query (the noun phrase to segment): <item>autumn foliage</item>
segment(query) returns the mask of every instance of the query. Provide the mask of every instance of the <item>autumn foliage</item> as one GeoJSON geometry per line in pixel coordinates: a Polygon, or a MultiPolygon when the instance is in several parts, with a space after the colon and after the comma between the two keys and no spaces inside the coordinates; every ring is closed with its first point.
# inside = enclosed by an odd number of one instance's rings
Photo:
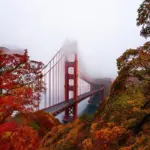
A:
{"type": "Polygon", "coordinates": [[[149,89],[149,84],[148,84],[150,80],[150,46],[150,42],[146,42],[143,46],[139,47],[136,49],[129,49],[125,52],[124,52],[122,56],[120,56],[117,60],[118,72],[118,76],[114,82],[111,89],[111,95],[122,90],[125,90],[130,84],[139,83],[139,84],[142,83],[148,86],[147,87],[145,90],[145,91],[149,89]]]}
{"type": "Polygon", "coordinates": [[[34,108],[38,108],[38,107],[40,100],[40,93],[42,90],[42,83],[39,78],[38,80],[39,74],[39,70],[41,69],[40,62],[34,62],[34,64],[31,63],[33,62],[29,60],[29,57],[26,49],[23,54],[13,54],[9,53],[4,50],[0,50],[0,61],[1,59],[0,68],[0,87],[1,91],[0,96],[0,112],[2,112],[1,116],[0,117],[0,121],[1,123],[15,111],[26,112],[33,110],[34,108]],[[31,66],[34,65],[34,68],[31,66]]]}
{"type": "MultiPolygon", "coordinates": [[[[90,116],[86,114],[84,114],[73,122],[66,124],[62,124],[50,114],[42,111],[37,111],[40,101],[40,93],[45,90],[42,80],[42,75],[41,71],[43,63],[30,60],[26,49],[22,54],[14,53],[7,49],[0,49],[0,150],[59,150],[136,150],[150,150],[150,43],[148,40],[144,45],[134,49],[128,49],[117,59],[118,75],[114,82],[112,83],[109,96],[105,99],[95,114],[90,116]]],[[[144,0],[138,11],[137,25],[142,26],[141,35],[147,38],[150,36],[150,0],[144,0]]]]}
{"type": "Polygon", "coordinates": [[[40,70],[42,66],[42,62],[31,61],[26,50],[21,54],[11,52],[11,51],[5,48],[1,48],[0,51],[0,149],[4,149],[2,148],[8,149],[35,149],[36,146],[38,142],[37,140],[38,138],[34,132],[33,128],[24,125],[20,126],[14,121],[9,121],[13,114],[18,112],[21,113],[26,113],[31,112],[34,110],[38,109],[39,104],[40,100],[40,94],[44,88],[41,78],[40,79],[41,75],[40,70]],[[26,145],[30,146],[27,148],[26,145]],[[28,138],[28,142],[26,141],[28,138]]]}

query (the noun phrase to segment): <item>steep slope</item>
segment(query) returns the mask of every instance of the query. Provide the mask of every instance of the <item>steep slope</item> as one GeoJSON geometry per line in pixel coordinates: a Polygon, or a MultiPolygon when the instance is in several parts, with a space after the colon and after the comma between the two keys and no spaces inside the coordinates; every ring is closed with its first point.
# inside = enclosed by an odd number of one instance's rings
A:
{"type": "Polygon", "coordinates": [[[149,49],[150,45],[149,41],[142,46],[136,49],[130,49],[125,52],[117,61],[119,71],[118,76],[114,82],[111,87],[110,94],[100,106],[99,110],[93,116],[83,115],[78,119],[75,122],[64,125],[55,126],[46,136],[41,143],[40,150],[75,150],[79,149],[84,150],[144,150],[150,150],[150,51],[149,49]]]}

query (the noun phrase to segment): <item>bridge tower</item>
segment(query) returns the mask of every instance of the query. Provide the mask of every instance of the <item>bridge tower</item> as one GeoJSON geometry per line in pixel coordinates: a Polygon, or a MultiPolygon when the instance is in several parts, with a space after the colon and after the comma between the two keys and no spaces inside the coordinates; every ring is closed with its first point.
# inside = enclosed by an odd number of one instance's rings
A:
{"type": "Polygon", "coordinates": [[[75,120],[77,117],[77,105],[76,101],[77,102],[78,90],[78,62],[77,53],[73,53],[74,60],[72,61],[71,62],[67,56],[65,56],[65,101],[70,100],[68,99],[73,98],[75,101],[75,102],[72,106],[68,107],[65,111],[65,115],[63,119],[63,120],[67,122],[70,121],[75,120]],[[72,97],[70,97],[70,93],[72,93],[72,97]]]}

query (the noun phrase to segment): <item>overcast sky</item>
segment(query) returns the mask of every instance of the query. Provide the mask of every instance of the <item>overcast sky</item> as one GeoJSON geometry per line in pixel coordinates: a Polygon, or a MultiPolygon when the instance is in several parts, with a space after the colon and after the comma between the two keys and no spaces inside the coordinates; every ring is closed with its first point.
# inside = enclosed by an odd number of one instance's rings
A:
{"type": "Polygon", "coordinates": [[[126,49],[131,48],[135,48],[141,45],[145,42],[145,39],[139,36],[140,29],[136,25],[137,10],[139,6],[143,0],[0,0],[0,45],[10,45],[21,48],[27,48],[32,59],[40,61],[47,63],[57,51],[61,46],[66,39],[69,38],[77,40],[79,47],[80,56],[84,62],[85,67],[87,72],[96,77],[115,77],[117,73],[116,64],[116,58],[120,56],[126,49]]]}

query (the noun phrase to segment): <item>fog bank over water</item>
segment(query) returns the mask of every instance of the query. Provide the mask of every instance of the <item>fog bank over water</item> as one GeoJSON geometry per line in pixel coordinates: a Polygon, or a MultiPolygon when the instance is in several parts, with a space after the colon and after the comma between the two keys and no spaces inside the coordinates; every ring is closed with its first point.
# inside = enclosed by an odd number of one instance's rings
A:
{"type": "Polygon", "coordinates": [[[7,45],[13,45],[20,48],[28,49],[30,57],[35,60],[42,61],[46,64],[54,55],[61,47],[66,39],[76,40],[78,44],[79,60],[82,61],[83,66],[79,66],[83,69],[82,70],[91,76],[96,78],[103,77],[107,78],[108,77],[115,78],[117,74],[116,60],[126,49],[131,48],[135,48],[142,45],[146,40],[139,36],[140,29],[136,25],[137,10],[142,1],[140,0],[115,0],[111,1],[89,0],[29,0],[0,0],[0,16],[1,20],[0,31],[0,46],[4,44],[7,45]]]}

